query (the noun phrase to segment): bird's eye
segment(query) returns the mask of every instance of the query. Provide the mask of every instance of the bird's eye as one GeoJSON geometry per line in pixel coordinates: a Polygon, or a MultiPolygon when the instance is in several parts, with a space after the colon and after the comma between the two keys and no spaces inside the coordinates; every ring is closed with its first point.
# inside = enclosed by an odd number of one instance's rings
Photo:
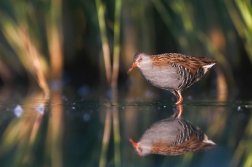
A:
{"type": "Polygon", "coordinates": [[[141,147],[138,148],[139,152],[142,152],[143,151],[141,147]]]}
{"type": "Polygon", "coordinates": [[[138,60],[139,63],[142,59],[142,57],[139,57],[138,60]]]}

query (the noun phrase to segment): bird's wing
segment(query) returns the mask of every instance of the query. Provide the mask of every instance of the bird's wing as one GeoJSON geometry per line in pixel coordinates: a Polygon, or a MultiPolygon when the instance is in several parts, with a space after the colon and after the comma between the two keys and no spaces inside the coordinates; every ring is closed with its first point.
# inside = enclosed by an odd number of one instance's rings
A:
{"type": "Polygon", "coordinates": [[[164,53],[166,54],[155,55],[151,56],[152,60],[153,60],[153,64],[159,65],[160,66],[164,65],[168,63],[173,63],[177,65],[184,66],[182,67],[186,68],[193,74],[200,68],[206,65],[212,64],[217,62],[214,60],[213,60],[203,57],[185,56],[185,55],[177,53],[164,53]]]}
{"type": "Polygon", "coordinates": [[[203,141],[204,139],[204,132],[203,132],[197,127],[192,124],[188,121],[182,118],[178,119],[179,124],[180,122],[181,127],[179,135],[177,137],[177,143],[175,144],[179,144],[184,142],[190,139],[192,137],[190,136],[195,136],[199,141],[203,141]]]}

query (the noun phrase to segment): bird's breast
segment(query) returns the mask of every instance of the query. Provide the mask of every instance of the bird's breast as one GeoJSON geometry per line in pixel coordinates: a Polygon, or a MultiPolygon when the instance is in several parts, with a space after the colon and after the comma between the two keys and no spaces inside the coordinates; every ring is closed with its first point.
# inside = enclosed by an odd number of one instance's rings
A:
{"type": "Polygon", "coordinates": [[[181,84],[182,80],[178,72],[178,68],[174,67],[170,64],[168,64],[164,66],[146,65],[141,65],[141,67],[139,67],[142,74],[148,82],[149,82],[155,86],[164,89],[178,89],[179,85],[181,84]]]}

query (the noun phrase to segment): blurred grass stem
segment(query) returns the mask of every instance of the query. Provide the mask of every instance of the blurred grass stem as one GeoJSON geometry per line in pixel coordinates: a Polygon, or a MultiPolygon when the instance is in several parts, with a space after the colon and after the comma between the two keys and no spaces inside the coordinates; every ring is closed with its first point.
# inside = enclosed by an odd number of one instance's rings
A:
{"type": "Polygon", "coordinates": [[[116,167],[120,167],[121,165],[120,148],[120,126],[119,122],[118,107],[118,92],[117,88],[113,88],[112,86],[112,94],[113,92],[112,102],[113,106],[112,107],[113,115],[112,113],[113,119],[113,126],[114,142],[114,162],[116,167]]]}
{"type": "Polygon", "coordinates": [[[22,27],[18,27],[18,32],[22,41],[23,46],[21,47],[26,48],[27,55],[30,57],[31,61],[32,59],[33,66],[36,72],[37,78],[38,83],[41,88],[44,92],[45,94],[45,98],[49,98],[50,96],[50,91],[47,83],[46,78],[42,70],[43,69],[41,64],[40,59],[41,56],[36,48],[32,43],[30,40],[27,30],[25,26],[20,26],[22,27]]]}
{"type": "Polygon", "coordinates": [[[107,37],[106,32],[105,18],[104,8],[101,0],[95,0],[96,4],[98,20],[100,32],[102,45],[102,48],[104,60],[106,74],[107,82],[110,83],[111,79],[111,66],[110,51],[107,37]]]}
{"type": "MultiPolygon", "coordinates": [[[[111,84],[112,92],[112,104],[117,104],[118,102],[118,90],[117,86],[118,80],[119,67],[120,49],[120,37],[121,17],[121,13],[122,1],[120,0],[115,0],[115,4],[114,23],[114,37],[113,56],[113,67],[111,84]]],[[[120,167],[121,166],[120,147],[120,131],[118,111],[118,106],[112,106],[113,114],[113,122],[114,142],[114,162],[116,167],[120,167]]]]}
{"type": "Polygon", "coordinates": [[[120,0],[115,0],[115,6],[114,21],[114,38],[113,55],[113,66],[112,77],[111,86],[113,87],[117,87],[118,77],[119,70],[119,66],[120,48],[120,36],[121,18],[120,20],[121,15],[121,11],[122,1],[120,0]]]}
{"type": "Polygon", "coordinates": [[[106,109],[106,113],[105,122],[104,131],[102,143],[101,154],[99,163],[99,167],[105,167],[106,165],[106,161],[108,146],[109,141],[111,132],[111,117],[110,106],[106,109]]]}
{"type": "Polygon", "coordinates": [[[249,58],[252,64],[252,62],[252,19],[252,6],[251,1],[247,0],[234,0],[236,7],[231,0],[224,0],[228,12],[240,37],[243,39],[244,39],[244,46],[249,56],[249,58]]]}
{"type": "Polygon", "coordinates": [[[46,21],[47,34],[48,44],[50,56],[50,63],[51,73],[50,73],[52,81],[53,80],[57,80],[61,79],[63,62],[63,58],[62,45],[63,41],[62,32],[62,1],[60,0],[52,0],[51,2],[49,14],[50,15],[46,21]]]}
{"type": "MultiPolygon", "coordinates": [[[[63,137],[62,139],[63,131],[63,106],[61,105],[52,105],[54,104],[50,105],[50,114],[48,127],[47,136],[47,148],[51,148],[47,150],[48,152],[47,156],[49,156],[49,164],[51,164],[46,166],[50,166],[57,167],[63,166],[63,160],[62,143],[63,137]]],[[[58,104],[62,104],[62,94],[61,90],[57,91],[52,91],[52,96],[51,101],[52,101],[58,104]]]]}
{"type": "Polygon", "coordinates": [[[239,142],[237,147],[232,158],[231,163],[230,161],[230,166],[234,167],[238,166],[243,157],[243,155],[247,153],[247,157],[245,158],[245,162],[244,166],[248,166],[248,167],[252,165],[251,156],[251,147],[252,145],[251,140],[249,136],[251,136],[252,134],[252,116],[250,116],[249,122],[247,124],[245,130],[245,132],[242,138],[239,142]]]}

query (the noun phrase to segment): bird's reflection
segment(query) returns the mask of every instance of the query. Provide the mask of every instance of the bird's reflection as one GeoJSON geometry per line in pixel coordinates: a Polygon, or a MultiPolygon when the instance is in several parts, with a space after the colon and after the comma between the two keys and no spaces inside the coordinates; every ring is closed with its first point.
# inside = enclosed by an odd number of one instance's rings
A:
{"type": "Polygon", "coordinates": [[[135,150],[135,153],[139,156],[144,156],[150,154],[173,155],[179,155],[184,154],[188,152],[202,151],[216,147],[216,144],[205,135],[203,131],[198,128],[188,121],[182,118],[181,116],[183,109],[183,105],[177,105],[177,111],[170,117],[159,121],[150,126],[144,133],[139,141],[140,142],[135,142],[131,139],[129,139],[135,150]]]}

